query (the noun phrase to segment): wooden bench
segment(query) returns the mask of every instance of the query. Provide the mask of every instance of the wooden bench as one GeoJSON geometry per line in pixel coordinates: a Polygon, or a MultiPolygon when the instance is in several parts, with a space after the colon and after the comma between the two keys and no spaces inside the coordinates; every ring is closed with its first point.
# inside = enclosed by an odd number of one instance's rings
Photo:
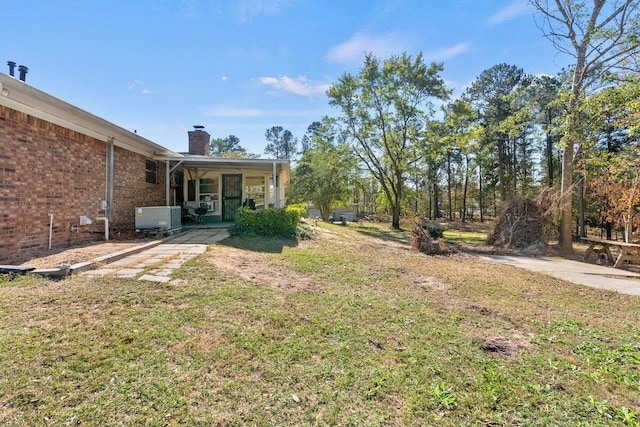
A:
{"type": "Polygon", "coordinates": [[[629,243],[595,238],[581,237],[582,240],[589,243],[589,246],[585,252],[584,259],[588,260],[592,253],[602,253],[606,254],[608,261],[613,263],[615,268],[620,268],[625,261],[632,263],[640,263],[640,244],[629,243]],[[611,247],[617,248],[618,251],[618,255],[615,261],[614,261],[611,251],[611,247]]]}

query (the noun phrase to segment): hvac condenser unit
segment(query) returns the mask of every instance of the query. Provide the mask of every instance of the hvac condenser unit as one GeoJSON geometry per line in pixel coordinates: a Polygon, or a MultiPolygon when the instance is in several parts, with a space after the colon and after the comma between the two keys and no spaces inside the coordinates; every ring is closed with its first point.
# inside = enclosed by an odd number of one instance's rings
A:
{"type": "Polygon", "coordinates": [[[181,206],[153,206],[151,207],[135,207],[135,229],[173,229],[181,226],[181,206]]]}

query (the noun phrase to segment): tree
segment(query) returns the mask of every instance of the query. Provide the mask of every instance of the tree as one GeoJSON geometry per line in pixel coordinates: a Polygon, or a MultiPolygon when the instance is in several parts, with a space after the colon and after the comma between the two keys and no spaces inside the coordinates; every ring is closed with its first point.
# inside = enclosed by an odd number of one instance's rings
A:
{"type": "Polygon", "coordinates": [[[443,69],[442,64],[433,63],[427,68],[420,53],[415,59],[405,53],[401,56],[394,56],[383,62],[371,54],[365,55],[364,66],[357,75],[344,74],[327,93],[331,105],[340,108],[342,113],[340,119],[353,143],[353,151],[379,183],[392,212],[392,228],[399,229],[405,183],[409,171],[424,154],[424,131],[428,118],[433,115],[432,98],[447,99],[448,93],[440,73],[443,69]]]}
{"type": "MultiPolygon", "coordinates": [[[[589,146],[593,148],[585,153],[579,165],[579,169],[586,179],[590,191],[591,207],[599,211],[599,218],[607,233],[607,239],[611,239],[613,225],[624,226],[626,231],[630,230],[629,225],[616,216],[618,212],[630,213],[630,205],[626,205],[621,211],[620,207],[623,199],[634,200],[629,196],[637,192],[637,183],[631,185],[638,177],[628,174],[636,169],[638,142],[637,136],[640,93],[637,77],[620,85],[608,87],[585,99],[584,115],[591,119],[588,129],[589,146]]],[[[591,219],[595,218],[592,211],[591,219]]]]}
{"type": "MultiPolygon", "coordinates": [[[[319,121],[313,121],[307,128],[306,134],[302,137],[301,142],[301,149],[300,154],[304,154],[308,149],[312,148],[316,140],[315,137],[322,136],[323,123],[319,121]]],[[[325,118],[323,121],[327,120],[325,118]]]]}
{"type": "Polygon", "coordinates": [[[258,155],[248,153],[246,149],[240,145],[240,139],[234,135],[230,135],[225,138],[212,138],[210,142],[210,155],[214,157],[225,158],[254,158],[258,155]]]}
{"type": "Polygon", "coordinates": [[[269,154],[278,159],[291,159],[296,155],[297,145],[298,141],[289,130],[285,130],[282,126],[275,126],[266,130],[265,137],[268,142],[265,147],[265,154],[269,154]]]}
{"type": "Polygon", "coordinates": [[[503,123],[517,112],[517,103],[513,102],[515,97],[519,96],[523,85],[528,85],[529,78],[522,69],[516,66],[502,63],[483,71],[467,90],[464,98],[477,110],[484,125],[485,137],[487,142],[491,141],[495,146],[495,160],[497,164],[498,180],[501,201],[506,200],[507,195],[517,182],[514,172],[516,166],[513,161],[515,152],[512,147],[510,136],[505,130],[503,123]]]}
{"type": "MultiPolygon", "coordinates": [[[[470,174],[470,165],[472,153],[478,148],[477,145],[482,133],[482,129],[477,120],[477,114],[470,104],[462,99],[458,99],[448,105],[444,109],[444,123],[448,131],[446,136],[447,148],[448,151],[456,151],[460,153],[463,163],[462,167],[463,171],[462,198],[461,221],[465,223],[467,214],[467,199],[470,174]]],[[[448,176],[448,193],[451,194],[451,178],[448,176]]],[[[449,204],[451,204],[451,196],[449,195],[449,204]]],[[[449,210],[451,213],[451,206],[449,210]]]]}
{"type": "Polygon", "coordinates": [[[554,174],[555,170],[554,157],[554,149],[557,138],[557,128],[555,125],[555,119],[562,113],[559,104],[560,92],[562,85],[562,80],[556,77],[543,75],[534,77],[529,94],[531,104],[538,114],[538,123],[542,125],[545,138],[544,148],[545,170],[548,188],[554,186],[554,174]]]}
{"type": "MultiPolygon", "coordinates": [[[[601,161],[595,171],[592,185],[595,195],[602,201],[600,213],[602,221],[624,228],[624,242],[630,242],[633,227],[638,225],[637,209],[640,204],[640,167],[637,163],[638,153],[638,146],[635,144],[624,148],[622,152],[613,157],[608,156],[606,163],[601,161]]],[[[609,234],[606,238],[612,238],[609,234]]]]}
{"type": "Polygon", "coordinates": [[[351,184],[356,167],[356,161],[348,146],[339,135],[339,130],[334,127],[329,119],[325,118],[322,123],[314,122],[314,126],[307,135],[309,144],[293,172],[291,185],[288,191],[290,200],[302,202],[311,201],[320,211],[321,216],[325,221],[329,219],[332,209],[336,204],[342,202],[346,203],[351,192],[351,184]]]}
{"type": "Polygon", "coordinates": [[[565,134],[562,141],[564,147],[561,186],[562,204],[560,217],[559,244],[560,249],[569,253],[573,252],[572,239],[572,201],[574,162],[574,155],[581,147],[580,129],[581,125],[580,111],[583,98],[594,84],[615,71],[626,70],[629,59],[640,52],[638,36],[640,25],[638,11],[640,0],[613,0],[608,3],[604,0],[592,0],[591,5],[585,0],[530,0],[543,18],[539,26],[543,33],[553,44],[558,51],[573,57],[571,87],[566,100],[565,134]]]}

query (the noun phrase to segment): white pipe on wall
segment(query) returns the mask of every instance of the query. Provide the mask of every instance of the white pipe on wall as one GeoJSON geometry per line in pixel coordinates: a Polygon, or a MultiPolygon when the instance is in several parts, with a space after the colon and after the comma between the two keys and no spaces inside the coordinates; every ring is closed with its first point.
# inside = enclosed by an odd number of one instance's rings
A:
{"type": "Polygon", "coordinates": [[[52,247],[52,230],[53,218],[53,214],[48,214],[48,215],[50,219],[49,230],[48,249],[50,250],[52,247]]]}
{"type": "Polygon", "coordinates": [[[105,241],[108,241],[109,239],[109,222],[108,218],[104,217],[96,217],[96,220],[99,221],[101,220],[105,222],[105,241]]]}

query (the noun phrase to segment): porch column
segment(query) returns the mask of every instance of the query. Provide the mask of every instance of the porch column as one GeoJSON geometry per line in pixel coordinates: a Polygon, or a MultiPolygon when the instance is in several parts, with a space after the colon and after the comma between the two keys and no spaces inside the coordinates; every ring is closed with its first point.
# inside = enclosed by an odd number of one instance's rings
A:
{"type": "MultiPolygon", "coordinates": [[[[170,188],[171,175],[183,162],[184,161],[179,161],[176,165],[171,168],[170,165],[170,160],[167,160],[166,165],[166,206],[170,206],[171,193],[170,188]]],[[[174,204],[175,202],[175,195],[174,197],[174,204]]]]}
{"type": "Polygon", "coordinates": [[[280,206],[279,190],[277,184],[277,166],[276,162],[273,162],[273,176],[274,196],[274,208],[279,208],[280,206]]]}
{"type": "Polygon", "coordinates": [[[166,164],[165,182],[166,202],[166,206],[170,206],[170,162],[168,159],[165,164],[166,164]]]}

